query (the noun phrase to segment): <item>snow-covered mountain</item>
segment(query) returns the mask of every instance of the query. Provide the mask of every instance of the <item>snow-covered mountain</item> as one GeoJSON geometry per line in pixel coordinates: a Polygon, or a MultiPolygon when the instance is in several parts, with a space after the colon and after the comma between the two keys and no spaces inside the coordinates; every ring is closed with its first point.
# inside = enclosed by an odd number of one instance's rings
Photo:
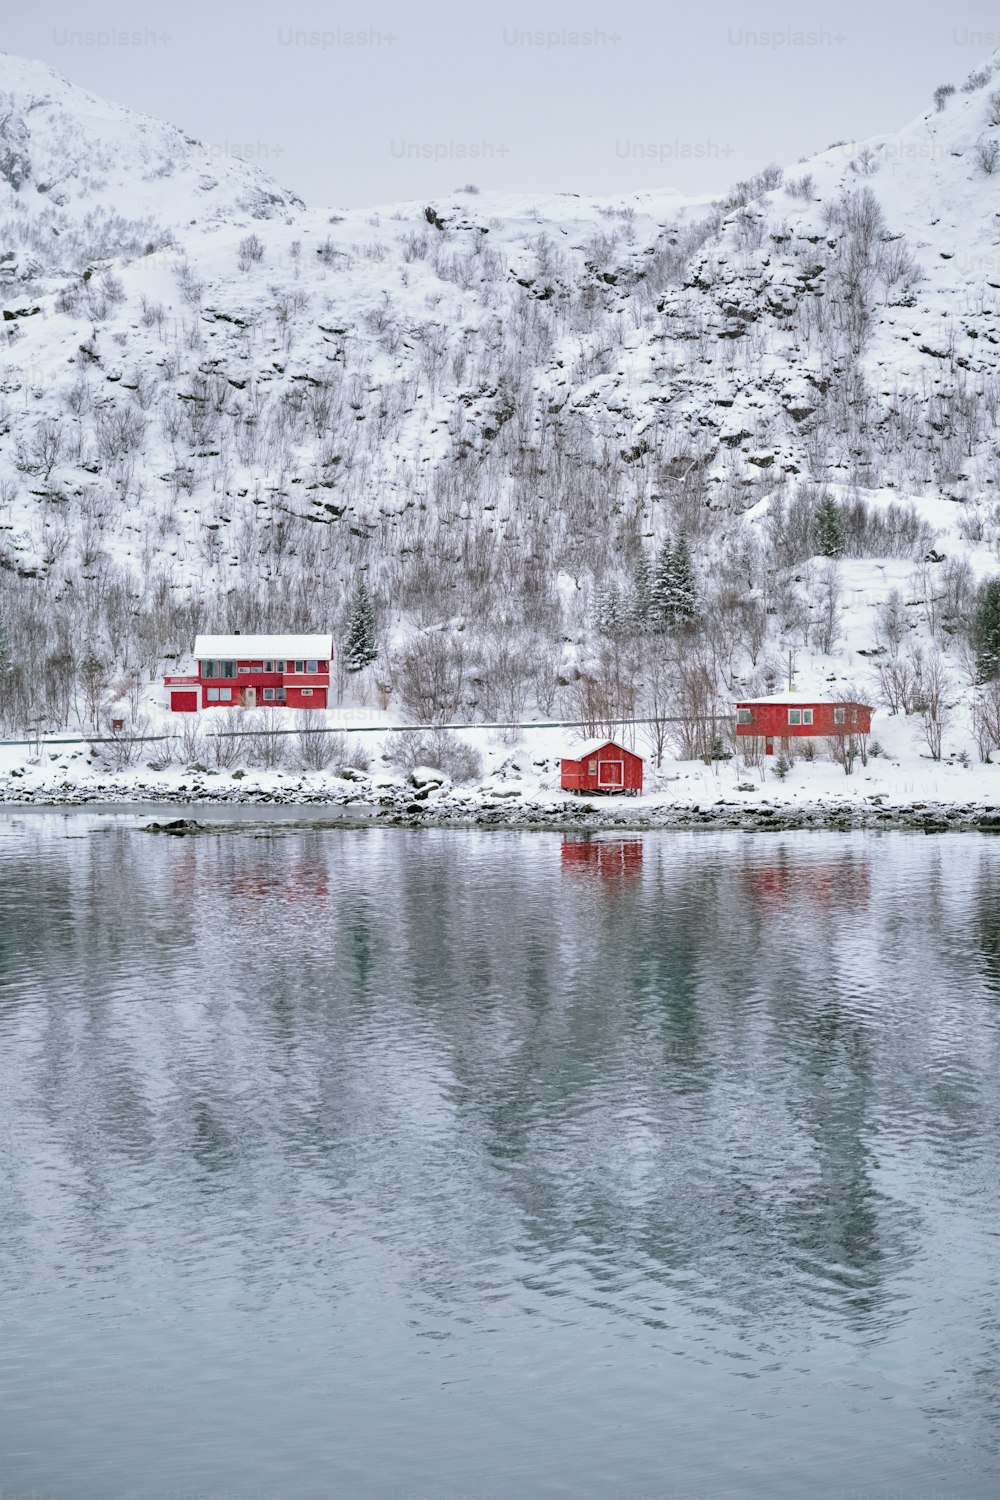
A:
{"type": "MultiPolygon", "coordinates": [[[[702,627],[667,645],[678,659],[702,658],[722,693],[772,684],[793,649],[799,679],[850,681],[876,698],[879,606],[898,587],[912,638],[949,653],[959,681],[978,580],[1000,569],[1000,92],[1000,56],[896,135],[831,148],[788,169],[768,168],[718,202],[653,192],[604,200],[481,194],[470,184],[445,198],[353,212],[310,209],[245,163],[215,155],[174,128],[100,101],[40,65],[0,56],[0,284],[6,340],[0,431],[0,607],[28,672],[19,693],[90,658],[151,673],[199,627],[343,629],[350,588],[365,573],[378,603],[384,657],[372,675],[385,695],[409,702],[410,642],[433,641],[451,713],[566,708],[582,674],[645,692],[647,650],[629,598],[636,572],[668,536],[687,535],[702,580],[702,627]],[[825,491],[842,517],[844,561],[834,579],[816,555],[815,510],[825,491]]],[[[54,717],[78,688],[57,687],[46,700],[54,717]]]]}

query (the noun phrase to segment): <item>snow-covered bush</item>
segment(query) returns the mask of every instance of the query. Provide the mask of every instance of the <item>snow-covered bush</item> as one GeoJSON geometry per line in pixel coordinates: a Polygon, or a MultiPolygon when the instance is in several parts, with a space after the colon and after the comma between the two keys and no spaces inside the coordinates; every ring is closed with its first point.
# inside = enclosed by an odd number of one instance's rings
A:
{"type": "Polygon", "coordinates": [[[391,762],[406,770],[424,766],[437,769],[454,782],[470,782],[479,779],[482,773],[481,757],[475,747],[462,740],[458,735],[446,730],[434,730],[425,732],[413,732],[403,731],[386,738],[385,751],[391,762]]]}

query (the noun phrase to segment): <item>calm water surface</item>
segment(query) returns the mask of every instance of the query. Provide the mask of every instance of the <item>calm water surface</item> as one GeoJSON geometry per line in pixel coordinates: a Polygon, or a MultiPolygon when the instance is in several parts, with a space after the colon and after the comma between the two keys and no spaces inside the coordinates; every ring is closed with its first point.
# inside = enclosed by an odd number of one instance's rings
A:
{"type": "Polygon", "coordinates": [[[244,827],[181,840],[142,834],[134,817],[5,812],[0,824],[0,1493],[58,1500],[483,1500],[794,1497],[997,1498],[1000,1484],[1000,841],[978,836],[665,834],[581,841],[540,834],[244,827]]]}

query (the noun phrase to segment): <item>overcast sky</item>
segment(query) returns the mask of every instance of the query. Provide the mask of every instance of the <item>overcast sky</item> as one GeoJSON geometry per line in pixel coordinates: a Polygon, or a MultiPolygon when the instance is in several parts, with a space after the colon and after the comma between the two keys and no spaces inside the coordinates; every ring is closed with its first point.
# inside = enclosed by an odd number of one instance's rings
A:
{"type": "Polygon", "coordinates": [[[570,4],[563,0],[461,5],[434,0],[348,0],[336,7],[303,0],[175,0],[157,7],[138,0],[36,0],[5,8],[3,50],[48,61],[73,80],[109,98],[170,120],[211,146],[255,161],[314,205],[359,206],[429,196],[475,181],[482,189],[599,194],[662,187],[713,193],[774,159],[784,166],[833,142],[898,128],[928,108],[936,84],[961,80],[1000,44],[1000,8],[986,0],[846,0],[838,6],[638,3],[570,4]]]}

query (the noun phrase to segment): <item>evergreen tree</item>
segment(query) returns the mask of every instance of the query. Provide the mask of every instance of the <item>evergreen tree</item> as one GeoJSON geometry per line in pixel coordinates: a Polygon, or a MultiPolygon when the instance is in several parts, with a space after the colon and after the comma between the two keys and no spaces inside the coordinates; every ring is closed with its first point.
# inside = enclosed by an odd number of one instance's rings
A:
{"type": "Polygon", "coordinates": [[[654,573],[649,559],[644,552],[634,570],[631,603],[631,614],[634,625],[638,633],[644,633],[649,630],[652,622],[654,573]]]}
{"type": "Polygon", "coordinates": [[[979,682],[987,682],[1000,677],[1000,577],[994,577],[981,584],[975,617],[974,634],[977,659],[977,677],[979,682]]]}
{"type": "Polygon", "coordinates": [[[614,637],[622,634],[627,624],[628,611],[619,586],[612,584],[599,590],[595,599],[594,618],[596,628],[604,635],[614,637]]]}
{"type": "Polygon", "coordinates": [[[349,671],[357,672],[377,659],[374,607],[366,583],[362,578],[355,588],[350,607],[347,638],[344,655],[345,663],[349,671]]]}
{"type": "Polygon", "coordinates": [[[653,579],[651,612],[654,628],[662,630],[669,628],[692,618],[697,614],[699,601],[697,584],[693,562],[686,538],[682,535],[674,545],[666,541],[660,550],[653,579]]]}
{"type": "Polygon", "coordinates": [[[842,554],[845,542],[845,530],[839,508],[831,497],[825,496],[820,502],[813,517],[812,524],[813,537],[819,554],[828,557],[837,557],[842,554]]]}
{"type": "Polygon", "coordinates": [[[673,552],[674,608],[675,619],[684,620],[692,619],[697,613],[699,605],[699,594],[694,566],[689,547],[685,536],[680,535],[673,552]]]}
{"type": "Polygon", "coordinates": [[[652,578],[650,608],[650,623],[653,630],[662,631],[668,628],[673,619],[674,581],[674,545],[668,540],[662,544],[658,554],[652,578]]]}

